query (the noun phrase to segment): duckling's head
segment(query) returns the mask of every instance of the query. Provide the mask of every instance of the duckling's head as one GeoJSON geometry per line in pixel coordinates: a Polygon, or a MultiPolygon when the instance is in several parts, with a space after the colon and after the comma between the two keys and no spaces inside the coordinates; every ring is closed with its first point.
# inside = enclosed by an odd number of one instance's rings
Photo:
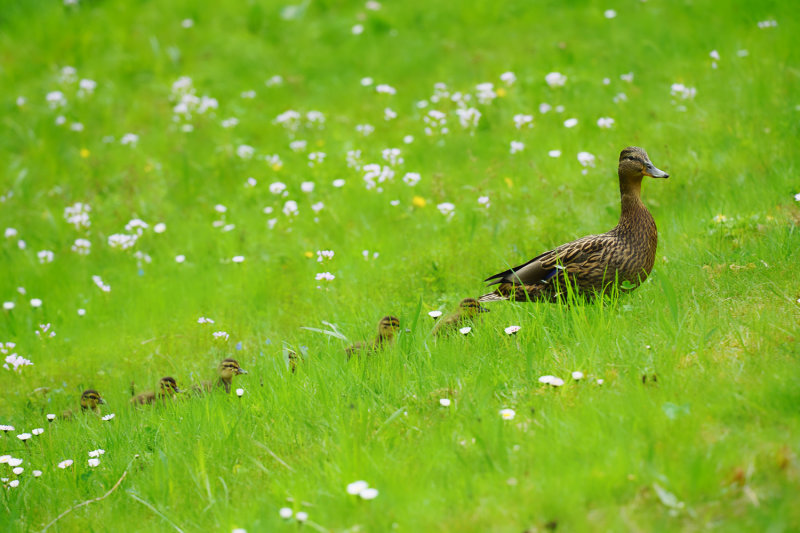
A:
{"type": "Polygon", "coordinates": [[[392,337],[398,333],[400,328],[400,322],[398,318],[393,316],[385,316],[380,320],[379,325],[379,335],[382,337],[392,337]]]}
{"type": "Polygon", "coordinates": [[[160,388],[163,395],[167,396],[176,394],[182,392],[178,387],[175,379],[171,377],[163,377],[160,381],[160,388]]]}
{"type": "Polygon", "coordinates": [[[227,358],[222,361],[218,368],[219,377],[226,381],[230,381],[234,375],[243,374],[247,374],[247,371],[241,368],[237,360],[231,358],[227,358]]]}
{"type": "Polygon", "coordinates": [[[99,404],[105,404],[105,401],[96,390],[90,389],[86,389],[82,394],[80,400],[80,404],[82,409],[86,409],[97,410],[99,404]]]}
{"type": "Polygon", "coordinates": [[[644,149],[637,147],[627,147],[620,153],[618,173],[621,178],[624,177],[631,179],[640,179],[644,176],[656,178],[668,178],[669,174],[657,168],[653,165],[644,149]]]}
{"type": "Polygon", "coordinates": [[[480,313],[489,312],[489,309],[482,307],[476,299],[472,298],[467,298],[460,301],[459,308],[463,316],[470,317],[476,316],[480,313]]]}

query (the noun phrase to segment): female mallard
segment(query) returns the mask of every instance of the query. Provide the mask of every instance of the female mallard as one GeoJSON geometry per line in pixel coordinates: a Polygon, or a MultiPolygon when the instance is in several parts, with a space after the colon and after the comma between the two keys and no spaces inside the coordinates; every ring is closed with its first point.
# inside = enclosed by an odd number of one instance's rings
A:
{"type": "Polygon", "coordinates": [[[621,213],[618,225],[608,232],[600,235],[589,235],[546,252],[523,264],[485,279],[499,285],[495,291],[481,296],[479,301],[507,300],[556,302],[565,298],[567,285],[590,299],[594,294],[606,292],[615,281],[628,283],[619,287],[624,290],[632,290],[645,280],[653,268],[657,244],[657,229],[653,219],[640,197],[642,176],[657,178],[669,178],[668,174],[654,167],[645,151],[637,147],[629,147],[621,151],[618,170],[621,198],[621,213]]]}
{"type": "Polygon", "coordinates": [[[354,355],[362,351],[369,353],[381,350],[385,347],[393,342],[396,334],[400,328],[400,322],[398,318],[393,316],[386,316],[380,320],[378,328],[378,334],[374,340],[370,342],[359,341],[347,347],[345,350],[348,360],[354,355]]]}
{"type": "Polygon", "coordinates": [[[158,400],[162,402],[172,398],[177,394],[183,392],[178,388],[176,380],[171,377],[162,377],[159,383],[160,391],[161,392],[149,391],[133,396],[134,392],[134,387],[132,382],[131,387],[131,392],[132,394],[131,403],[135,405],[138,404],[140,405],[151,404],[158,400]]]}
{"type": "Polygon", "coordinates": [[[453,332],[465,325],[472,322],[480,313],[490,311],[481,306],[479,302],[473,298],[466,298],[460,302],[458,310],[439,321],[434,328],[432,333],[435,336],[445,335],[453,332]]]}

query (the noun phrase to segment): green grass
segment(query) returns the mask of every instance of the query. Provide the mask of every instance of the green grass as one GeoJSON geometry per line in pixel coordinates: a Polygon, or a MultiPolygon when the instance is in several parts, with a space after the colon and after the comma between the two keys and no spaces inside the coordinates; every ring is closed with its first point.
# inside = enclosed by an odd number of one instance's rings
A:
{"type": "Polygon", "coordinates": [[[789,531],[800,528],[796,495],[800,490],[800,393],[797,385],[800,327],[799,162],[800,29],[793,2],[387,2],[376,12],[357,2],[306,1],[293,11],[278,3],[110,2],[84,0],[75,8],[53,1],[4,2],[0,14],[0,229],[16,228],[18,236],[0,239],[0,301],[17,305],[0,313],[0,339],[35,364],[14,372],[0,369],[0,422],[17,428],[0,438],[0,453],[24,459],[21,476],[0,463],[0,475],[20,482],[0,490],[0,530],[37,531],[70,506],[106,493],[127,469],[127,476],[109,498],[74,510],[50,529],[137,531],[281,531],[297,527],[277,515],[281,506],[306,511],[314,529],[337,531],[533,531],[716,530],[789,531]],[[451,310],[462,297],[481,294],[483,278],[570,239],[611,229],[618,217],[617,156],[626,145],[642,145],[671,179],[645,181],[643,196],[659,226],[659,252],[653,275],[640,289],[615,301],[568,307],[496,303],[470,336],[432,341],[430,309],[451,310]],[[154,409],[129,408],[129,383],[143,390],[170,374],[184,387],[212,376],[218,360],[236,357],[250,373],[235,380],[244,397],[215,394],[154,409]],[[352,341],[369,338],[383,315],[396,314],[408,330],[393,348],[375,357],[345,363],[342,340],[301,328],[333,323],[352,341]],[[485,106],[475,132],[462,130],[451,101],[418,108],[439,81],[465,94],[487,80],[506,93],[485,106]],[[218,99],[218,109],[191,117],[192,133],[173,121],[171,86],[180,76],[190,76],[197,93],[218,99]],[[365,189],[362,173],[346,166],[346,151],[360,149],[364,163],[383,163],[381,149],[399,147],[405,161],[380,192],[365,189]],[[44,415],[75,407],[82,389],[99,389],[116,418],[47,422],[44,415]],[[273,119],[288,109],[324,113],[324,129],[301,127],[293,137],[273,119]],[[131,250],[112,250],[107,240],[135,217],[150,224],[131,250]],[[431,108],[447,112],[449,135],[426,137],[422,118],[431,108]],[[91,228],[78,230],[64,220],[64,208],[77,202],[91,205],[91,228]],[[59,81],[64,65],[98,84],[93,96],[77,98],[77,84],[59,81]],[[361,478],[381,492],[370,502],[347,495],[346,485],[361,478]],[[307,353],[297,374],[288,373],[281,351],[285,344],[307,353]],[[696,88],[696,97],[684,100],[669,93],[673,82],[696,88]],[[391,96],[360,85],[366,76],[397,89],[391,96]],[[534,127],[517,131],[512,120],[518,112],[534,115],[534,127]],[[77,237],[91,240],[91,254],[82,257],[69,249],[77,237]],[[569,77],[564,87],[550,88],[543,79],[552,70],[569,77]],[[68,105],[52,111],[44,97],[58,89],[68,105]],[[594,153],[597,163],[583,175],[577,152],[594,153]],[[546,373],[568,381],[558,390],[537,382],[546,373]],[[87,467],[88,450],[105,449],[99,467],[87,467]],[[39,427],[46,431],[23,444],[14,435],[39,427]],[[48,322],[57,336],[40,340],[33,331],[48,322]],[[328,154],[322,165],[307,166],[311,150],[328,154]],[[421,181],[411,188],[400,179],[407,172],[420,172],[421,181]],[[230,232],[213,226],[222,203],[230,232]],[[284,167],[275,171],[262,157],[279,153],[284,167]],[[298,202],[297,217],[280,212],[287,199],[298,202]],[[317,264],[316,250],[335,250],[332,261],[317,264]],[[252,160],[236,156],[242,144],[256,148],[252,160]],[[457,206],[449,219],[435,207],[445,201],[457,206]],[[288,197],[273,195],[269,184],[286,183],[288,197]],[[513,70],[518,82],[507,88],[498,76],[513,70]],[[308,150],[295,154],[288,143],[306,139],[308,150]],[[128,132],[140,136],[135,147],[119,143],[128,132]],[[40,250],[54,251],[54,262],[39,264],[40,250]],[[604,115],[616,119],[611,130],[595,125],[604,115]],[[369,137],[355,132],[359,123],[375,126],[369,137]],[[95,274],[112,288],[104,293],[91,280],[95,274]],[[522,153],[508,153],[513,140],[525,142],[522,153]],[[314,280],[324,270],[337,276],[329,283],[314,280]],[[523,327],[515,338],[502,333],[511,324],[523,327]],[[502,408],[515,409],[514,420],[501,420],[502,408]],[[264,85],[275,74],[286,81],[277,87],[264,85]],[[566,109],[539,113],[540,102],[566,109]],[[228,341],[214,340],[212,331],[227,331],[228,341]],[[316,183],[312,193],[301,192],[304,180],[316,183]],[[240,123],[231,129],[220,124],[232,116],[240,123]],[[152,259],[137,265],[136,250],[152,259]],[[386,106],[399,116],[385,122],[386,106]]]}

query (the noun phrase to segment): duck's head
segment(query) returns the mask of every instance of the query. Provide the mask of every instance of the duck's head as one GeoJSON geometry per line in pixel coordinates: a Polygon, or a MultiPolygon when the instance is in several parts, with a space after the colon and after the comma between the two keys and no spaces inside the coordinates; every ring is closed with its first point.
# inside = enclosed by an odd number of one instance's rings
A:
{"type": "Polygon", "coordinates": [[[398,318],[393,316],[385,316],[380,320],[379,325],[379,335],[383,337],[392,337],[398,333],[400,329],[400,322],[398,318]]]}
{"type": "Polygon", "coordinates": [[[175,379],[171,377],[167,376],[162,378],[159,383],[161,392],[164,396],[169,396],[183,392],[178,387],[175,379]]]}
{"type": "Polygon", "coordinates": [[[470,317],[476,316],[480,313],[489,312],[489,309],[482,307],[476,299],[472,298],[467,298],[460,301],[459,308],[463,316],[470,317]]]}
{"type": "Polygon", "coordinates": [[[229,381],[233,378],[234,375],[243,374],[247,374],[247,371],[241,368],[237,360],[230,358],[225,359],[219,364],[218,369],[219,376],[224,380],[229,381]]]}
{"type": "Polygon", "coordinates": [[[621,177],[640,179],[644,176],[656,178],[668,178],[669,174],[657,168],[653,165],[644,149],[637,147],[627,147],[620,153],[618,174],[621,177]]]}
{"type": "Polygon", "coordinates": [[[86,389],[82,394],[80,400],[80,404],[82,409],[87,410],[85,409],[97,410],[99,404],[105,404],[105,401],[96,390],[90,389],[86,389]]]}

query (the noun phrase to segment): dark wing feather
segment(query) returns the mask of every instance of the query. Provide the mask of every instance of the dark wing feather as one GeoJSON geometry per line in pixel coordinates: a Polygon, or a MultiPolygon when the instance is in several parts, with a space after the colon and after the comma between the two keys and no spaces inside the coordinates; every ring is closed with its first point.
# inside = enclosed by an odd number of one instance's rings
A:
{"type": "Polygon", "coordinates": [[[565,267],[571,264],[584,262],[591,255],[596,253],[606,245],[607,235],[590,235],[563,245],[539,255],[525,263],[492,276],[486,279],[487,282],[493,280],[489,285],[504,283],[531,285],[549,280],[556,274],[557,265],[565,267]]]}

